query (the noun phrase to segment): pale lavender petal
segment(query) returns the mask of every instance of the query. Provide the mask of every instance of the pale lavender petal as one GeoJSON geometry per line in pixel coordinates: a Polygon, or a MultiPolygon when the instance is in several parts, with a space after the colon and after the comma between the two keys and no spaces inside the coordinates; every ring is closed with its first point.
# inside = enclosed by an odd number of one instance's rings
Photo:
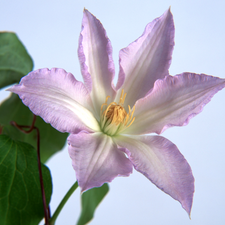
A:
{"type": "Polygon", "coordinates": [[[168,69],[171,63],[171,57],[174,45],[174,28],[173,17],[169,8],[162,16],[156,19],[147,25],[144,32],[141,37],[127,47],[120,51],[120,68],[119,79],[117,85],[117,89],[121,87],[127,93],[126,104],[132,107],[137,100],[145,96],[150,91],[153,86],[155,81],[158,79],[164,78],[168,73],[168,69]]]}
{"type": "Polygon", "coordinates": [[[111,137],[101,133],[94,133],[90,134],[82,132],[78,134],[69,135],[68,139],[69,149],[69,154],[72,160],[72,164],[75,171],[79,186],[81,187],[82,191],[84,191],[94,187],[98,187],[107,182],[111,182],[115,177],[120,176],[129,176],[132,171],[132,163],[127,159],[125,155],[121,150],[117,148],[116,144],[112,141],[111,137]]]}
{"type": "Polygon", "coordinates": [[[184,73],[173,77],[169,75],[162,80],[157,80],[151,93],[143,99],[138,100],[135,106],[135,111],[134,116],[136,117],[134,123],[126,130],[123,132],[131,134],[143,134],[155,132],[159,134],[169,127],[174,126],[180,126],[187,125],[190,119],[202,111],[204,107],[218,91],[225,87],[225,79],[209,76],[202,74],[184,73]]]}
{"type": "Polygon", "coordinates": [[[190,215],[192,205],[194,190],[194,178],[190,166],[174,144],[168,140],[162,137],[158,136],[144,136],[140,137],[134,136],[133,138],[120,136],[116,138],[115,137],[115,141],[120,147],[125,148],[125,152],[133,164],[135,169],[143,174],[150,180],[159,188],[172,197],[180,202],[182,206],[187,212],[190,215]]]}
{"type": "Polygon", "coordinates": [[[77,81],[71,73],[67,73],[65,70],[53,68],[54,69],[41,69],[31,72],[26,76],[22,78],[19,84],[7,89],[19,95],[25,105],[28,106],[33,113],[43,118],[45,122],[50,123],[53,127],[62,132],[76,133],[82,130],[93,131],[98,131],[99,127],[98,123],[91,112],[91,107],[92,103],[88,92],[82,83],[77,81]]]}
{"type": "Polygon", "coordinates": [[[84,80],[86,86],[91,93],[92,98],[96,112],[99,116],[100,109],[102,104],[104,103],[107,96],[110,96],[113,101],[115,95],[115,91],[112,86],[112,83],[114,75],[114,65],[112,57],[112,49],[111,44],[102,25],[98,19],[91,14],[88,10],[84,9],[84,13],[83,17],[82,26],[79,42],[78,54],[81,66],[81,70],[84,80]]]}

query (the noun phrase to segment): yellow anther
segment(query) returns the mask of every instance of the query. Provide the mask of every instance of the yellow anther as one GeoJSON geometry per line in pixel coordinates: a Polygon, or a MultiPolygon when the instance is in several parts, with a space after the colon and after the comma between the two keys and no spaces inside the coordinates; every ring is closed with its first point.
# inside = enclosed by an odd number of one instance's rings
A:
{"type": "Polygon", "coordinates": [[[124,89],[122,89],[122,90],[119,103],[121,105],[123,105],[126,97],[127,93],[123,94],[124,93],[124,89]]]}
{"type": "MultiPolygon", "coordinates": [[[[131,114],[131,118],[130,121],[132,118],[135,110],[135,106],[134,104],[133,109],[131,114]]],[[[129,105],[129,107],[130,107],[130,106],[129,105]]],[[[129,113],[130,113],[130,112],[129,111],[129,113]]],[[[134,118],[135,118],[135,117],[134,116],[134,118]]],[[[132,121],[132,123],[133,123],[133,122],[132,121]]]]}
{"type": "Polygon", "coordinates": [[[126,128],[130,127],[133,122],[134,122],[135,118],[136,117],[134,117],[127,127],[126,128]]]}
{"type": "Polygon", "coordinates": [[[102,110],[105,104],[106,105],[107,105],[107,102],[110,97],[111,96],[107,96],[106,99],[105,103],[104,102],[101,106],[101,113],[102,115],[102,110]]]}

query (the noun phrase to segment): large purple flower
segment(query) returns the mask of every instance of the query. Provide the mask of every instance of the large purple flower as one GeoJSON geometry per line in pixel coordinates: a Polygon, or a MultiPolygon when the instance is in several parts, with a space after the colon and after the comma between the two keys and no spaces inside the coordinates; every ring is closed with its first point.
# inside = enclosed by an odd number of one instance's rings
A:
{"type": "Polygon", "coordinates": [[[192,117],[201,112],[205,104],[209,102],[212,97],[216,92],[225,87],[225,80],[203,74],[185,73],[174,76],[168,74],[174,43],[174,26],[172,13],[168,9],[164,14],[147,25],[142,36],[125,48],[120,51],[119,58],[120,68],[118,81],[116,86],[113,85],[114,69],[111,44],[101,23],[85,9],[84,13],[78,51],[84,83],[78,82],[72,74],[60,69],[42,69],[31,72],[21,80],[20,84],[13,86],[9,90],[19,95],[25,105],[29,107],[33,113],[40,116],[47,122],[60,131],[71,133],[68,138],[69,152],[79,185],[83,191],[91,188],[100,186],[104,183],[112,181],[116,176],[129,176],[133,167],[144,175],[162,190],[180,202],[185,210],[190,214],[193,199],[194,187],[194,180],[191,169],[187,162],[174,144],[163,137],[156,135],[149,136],[145,134],[154,133],[160,134],[169,127],[186,125],[192,117]]]}

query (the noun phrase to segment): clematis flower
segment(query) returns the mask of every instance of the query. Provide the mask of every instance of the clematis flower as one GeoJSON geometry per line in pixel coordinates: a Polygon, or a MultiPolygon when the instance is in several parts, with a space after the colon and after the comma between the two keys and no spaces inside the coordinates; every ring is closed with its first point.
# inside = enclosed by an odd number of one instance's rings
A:
{"type": "Polygon", "coordinates": [[[9,90],[19,95],[24,104],[28,106],[33,113],[40,116],[48,123],[61,132],[71,133],[68,138],[69,152],[79,185],[83,191],[100,186],[106,182],[111,182],[116,176],[129,176],[132,172],[133,167],[145,176],[159,188],[181,203],[183,208],[190,214],[193,199],[194,187],[194,180],[190,166],[174,144],[165,138],[159,135],[169,127],[186,125],[192,117],[201,112],[205,104],[209,102],[215,93],[225,87],[225,80],[204,74],[184,73],[174,76],[170,76],[168,70],[174,45],[174,28],[173,17],[169,9],[164,14],[147,25],[142,35],[127,47],[121,50],[119,54],[120,69],[117,84],[113,85],[114,69],[111,44],[100,21],[85,9],[83,17],[81,34],[80,35],[78,52],[84,83],[77,81],[73,75],[62,69],[41,69],[31,72],[27,76],[23,77],[18,85],[13,86],[9,90]],[[146,135],[151,133],[157,133],[154,135],[146,135]]]}

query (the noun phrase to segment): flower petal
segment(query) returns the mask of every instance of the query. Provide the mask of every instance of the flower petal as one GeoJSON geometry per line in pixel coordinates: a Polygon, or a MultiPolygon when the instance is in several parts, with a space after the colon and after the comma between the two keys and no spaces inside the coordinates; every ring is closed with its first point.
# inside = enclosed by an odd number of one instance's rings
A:
{"type": "Polygon", "coordinates": [[[127,94],[126,103],[132,107],[138,99],[142,98],[150,91],[153,86],[155,81],[158,79],[164,78],[168,73],[168,69],[170,65],[171,61],[171,57],[174,45],[174,28],[173,17],[169,8],[162,16],[154,20],[146,26],[145,30],[141,37],[127,47],[120,51],[120,68],[119,79],[117,85],[117,89],[121,87],[127,94]]]}
{"type": "Polygon", "coordinates": [[[112,49],[111,44],[102,25],[98,19],[91,14],[88,10],[84,9],[84,12],[82,24],[82,30],[80,35],[78,53],[79,58],[81,66],[81,70],[84,80],[86,86],[91,93],[92,99],[97,113],[99,116],[100,109],[102,104],[104,103],[107,96],[111,96],[112,99],[114,99],[115,91],[112,87],[112,83],[114,75],[114,65],[112,57],[112,49]]]}
{"type": "Polygon", "coordinates": [[[46,69],[42,69],[31,72],[26,76],[22,78],[19,84],[7,89],[19,95],[25,105],[28,106],[33,113],[43,118],[45,122],[50,123],[53,127],[62,132],[76,133],[82,130],[93,131],[98,131],[99,127],[98,123],[91,112],[91,101],[88,92],[82,83],[77,81],[71,73],[67,73],[65,70],[54,68],[50,70],[46,69]]]}
{"type": "Polygon", "coordinates": [[[81,133],[74,135],[73,134],[68,137],[69,151],[70,156],[72,159],[72,164],[75,171],[79,186],[81,187],[82,191],[84,191],[94,187],[98,187],[107,182],[111,182],[115,177],[120,176],[129,176],[132,171],[132,166],[131,162],[127,159],[124,153],[120,150],[117,147],[110,137],[104,134],[100,133],[94,133],[90,134],[82,132],[81,133]]]}
{"type": "Polygon", "coordinates": [[[125,148],[125,152],[133,164],[135,169],[140,172],[144,175],[150,180],[159,188],[172,197],[180,202],[189,215],[191,210],[193,198],[194,188],[194,178],[190,166],[174,144],[168,140],[163,137],[157,136],[146,136],[138,137],[136,136],[132,138],[119,136],[120,137],[115,138],[115,141],[120,147],[125,148]]]}
{"type": "Polygon", "coordinates": [[[225,87],[225,79],[209,76],[202,74],[184,73],[173,77],[169,75],[162,80],[157,80],[151,93],[143,99],[138,100],[135,106],[135,111],[134,115],[136,118],[133,124],[125,132],[129,134],[143,134],[155,132],[155,133],[159,134],[169,127],[174,126],[180,126],[187,125],[190,119],[202,111],[204,107],[218,91],[225,87]]]}

